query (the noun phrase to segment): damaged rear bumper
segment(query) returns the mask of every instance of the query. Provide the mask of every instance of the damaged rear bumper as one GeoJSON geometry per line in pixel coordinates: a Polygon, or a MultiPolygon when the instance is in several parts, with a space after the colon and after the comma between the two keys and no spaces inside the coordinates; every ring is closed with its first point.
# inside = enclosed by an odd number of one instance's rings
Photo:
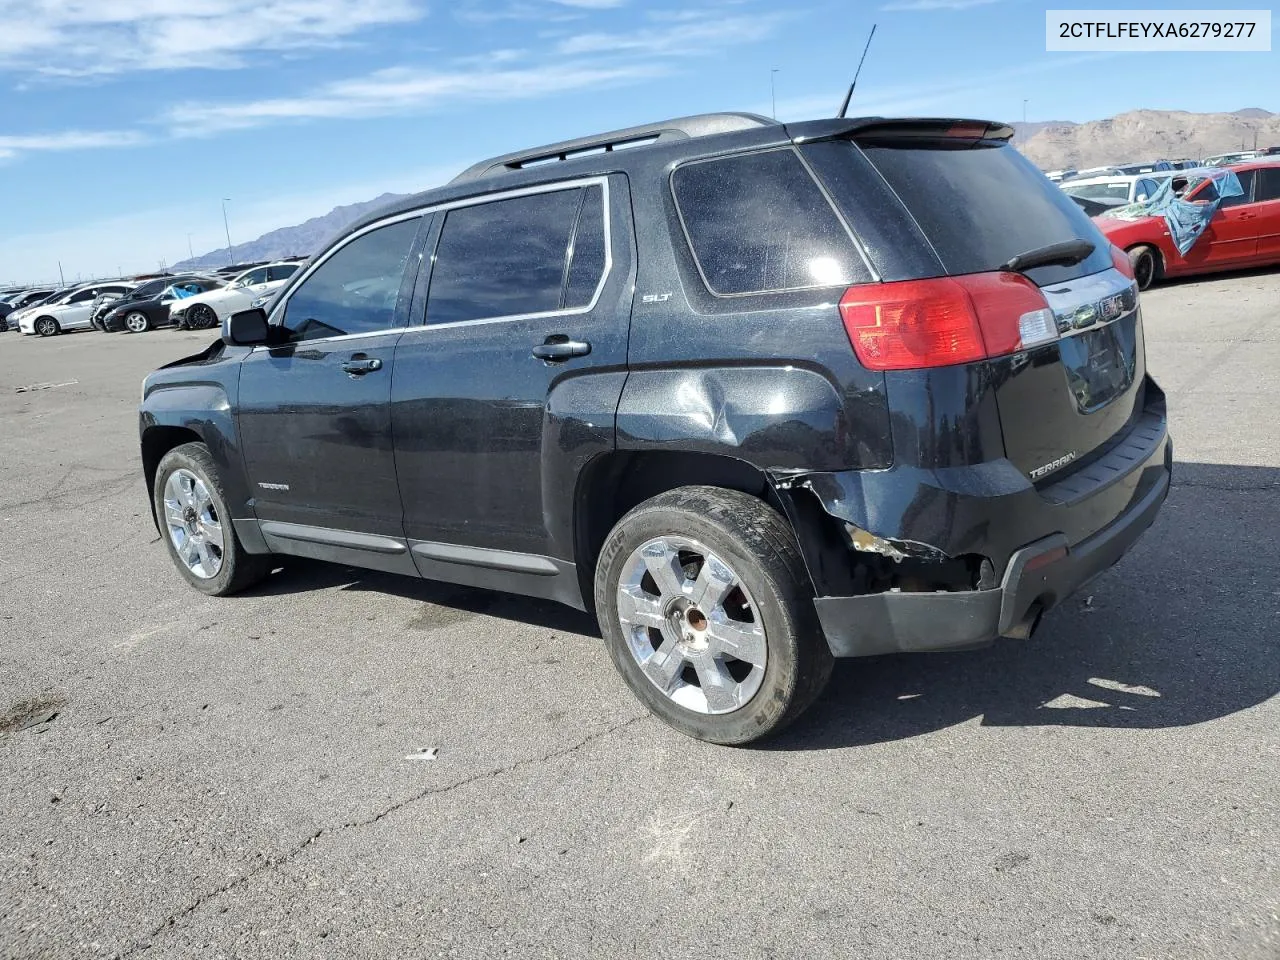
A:
{"type": "Polygon", "coordinates": [[[1028,636],[1042,614],[1118,561],[1154,521],[1169,489],[1169,474],[1166,470],[1140,501],[1108,527],[1073,548],[1062,534],[1053,535],[1014,552],[999,588],[950,593],[884,593],[853,597],[823,597],[815,599],[818,615],[834,656],[855,657],[897,652],[922,652],[969,649],[986,645],[1000,636],[1028,636]]]}
{"type": "Polygon", "coordinates": [[[1152,524],[1169,492],[1173,458],[1162,402],[1148,409],[1107,456],[1059,483],[1037,488],[1009,463],[978,465],[976,474],[943,476],[951,471],[889,471],[809,475],[796,485],[812,492],[826,513],[857,530],[874,530],[878,540],[917,552],[926,545],[946,556],[979,555],[992,561],[985,588],[943,592],[898,590],[852,595],[825,595],[818,580],[817,614],[833,654],[843,658],[891,653],[959,650],[985,646],[1001,636],[1028,637],[1043,614],[1118,561],[1152,524]]]}

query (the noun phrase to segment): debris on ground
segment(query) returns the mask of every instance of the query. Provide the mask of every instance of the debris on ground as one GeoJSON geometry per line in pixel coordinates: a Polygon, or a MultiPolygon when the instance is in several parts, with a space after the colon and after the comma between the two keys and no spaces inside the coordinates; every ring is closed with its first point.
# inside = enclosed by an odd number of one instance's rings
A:
{"type": "Polygon", "coordinates": [[[426,747],[418,750],[417,752],[405,755],[405,760],[418,760],[433,761],[437,759],[438,751],[438,747],[426,747]]]}
{"type": "Polygon", "coordinates": [[[65,702],[63,698],[54,696],[28,698],[18,701],[6,710],[0,717],[0,733],[19,732],[46,725],[56,718],[65,702]]]}
{"type": "Polygon", "coordinates": [[[15,388],[15,393],[20,393],[40,391],[78,384],[78,380],[55,383],[51,382],[26,385],[15,388]]]}

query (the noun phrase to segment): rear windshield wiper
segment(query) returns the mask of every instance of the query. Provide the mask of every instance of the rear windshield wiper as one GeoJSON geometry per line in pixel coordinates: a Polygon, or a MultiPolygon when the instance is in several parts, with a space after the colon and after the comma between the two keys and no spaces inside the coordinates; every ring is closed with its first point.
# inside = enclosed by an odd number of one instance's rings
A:
{"type": "Polygon", "coordinates": [[[1052,265],[1073,266],[1087,259],[1095,251],[1095,245],[1091,242],[1081,239],[1074,239],[1044,246],[1013,257],[1002,266],[1005,271],[1021,272],[1034,267],[1052,265]]]}

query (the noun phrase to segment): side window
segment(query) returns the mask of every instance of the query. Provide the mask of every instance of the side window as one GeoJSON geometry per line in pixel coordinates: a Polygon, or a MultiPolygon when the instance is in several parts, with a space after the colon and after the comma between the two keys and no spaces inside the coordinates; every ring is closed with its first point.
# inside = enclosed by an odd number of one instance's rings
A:
{"type": "Polygon", "coordinates": [[[291,334],[290,340],[298,341],[349,334],[375,332],[396,326],[396,304],[407,261],[421,218],[414,218],[375,229],[349,242],[326,260],[292,292],[286,304],[283,325],[291,334]]]}
{"type": "Polygon", "coordinates": [[[97,296],[97,291],[92,289],[82,290],[74,294],[68,299],[67,303],[80,303],[93,300],[97,296]]]}
{"type": "Polygon", "coordinates": [[[1264,167],[1256,171],[1257,178],[1255,196],[1256,202],[1280,200],[1280,167],[1264,167]]]}
{"type": "Polygon", "coordinates": [[[603,277],[606,264],[606,240],[602,188],[596,184],[586,189],[572,243],[563,306],[570,309],[584,307],[591,303],[603,277]]]}
{"type": "Polygon", "coordinates": [[[278,281],[286,279],[291,276],[297,271],[299,264],[286,264],[272,266],[268,268],[268,281],[278,281]]]}
{"type": "Polygon", "coordinates": [[[674,195],[695,258],[710,290],[720,296],[845,285],[872,279],[839,218],[794,151],[783,149],[690,163],[677,168],[673,176],[674,195]]]}
{"type": "Polygon", "coordinates": [[[1252,202],[1255,171],[1250,170],[1246,171],[1238,171],[1237,176],[1244,193],[1222,198],[1221,207],[1225,208],[1252,202]]]}
{"type": "Polygon", "coordinates": [[[1147,179],[1137,181],[1134,200],[1138,201],[1150,199],[1156,193],[1158,186],[1155,181],[1147,179]]]}
{"type": "Polygon", "coordinates": [[[1188,199],[1193,202],[1208,202],[1220,199],[1215,185],[1211,180],[1207,180],[1197,189],[1192,191],[1188,199]]]}
{"type": "Polygon", "coordinates": [[[565,281],[568,248],[582,198],[581,187],[517,197],[453,209],[447,213],[437,247],[426,306],[426,323],[430,325],[479,319],[542,313],[560,309],[565,281]]]}
{"type": "Polygon", "coordinates": [[[243,285],[250,286],[261,284],[267,282],[268,272],[267,267],[264,267],[253,270],[244,277],[243,285]]]}

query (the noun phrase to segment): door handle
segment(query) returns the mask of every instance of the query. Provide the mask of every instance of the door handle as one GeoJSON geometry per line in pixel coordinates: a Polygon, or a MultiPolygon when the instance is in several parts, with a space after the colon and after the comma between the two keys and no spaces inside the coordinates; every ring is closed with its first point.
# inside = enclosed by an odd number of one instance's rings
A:
{"type": "Polygon", "coordinates": [[[1250,220],[1256,218],[1257,214],[1251,213],[1240,213],[1237,218],[1239,220],[1250,220]]]}
{"type": "Polygon", "coordinates": [[[591,351],[591,345],[587,342],[572,340],[565,335],[554,335],[547,338],[545,342],[533,348],[532,355],[539,359],[550,362],[562,362],[571,358],[588,355],[591,351]]]}
{"type": "Polygon", "coordinates": [[[342,365],[342,369],[353,378],[359,377],[382,368],[382,361],[378,358],[368,358],[361,354],[357,354],[342,365]]]}

